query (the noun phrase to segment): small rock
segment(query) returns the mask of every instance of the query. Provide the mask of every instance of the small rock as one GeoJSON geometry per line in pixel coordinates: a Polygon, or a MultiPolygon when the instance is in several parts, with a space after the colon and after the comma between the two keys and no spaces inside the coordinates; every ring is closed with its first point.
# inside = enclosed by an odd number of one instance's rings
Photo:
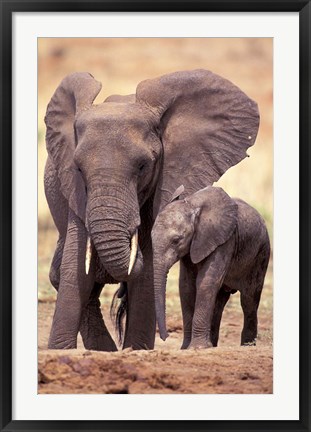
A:
{"type": "Polygon", "coordinates": [[[71,364],[72,361],[70,357],[66,356],[61,356],[61,358],[60,356],[58,360],[60,362],[58,363],[71,364]]]}

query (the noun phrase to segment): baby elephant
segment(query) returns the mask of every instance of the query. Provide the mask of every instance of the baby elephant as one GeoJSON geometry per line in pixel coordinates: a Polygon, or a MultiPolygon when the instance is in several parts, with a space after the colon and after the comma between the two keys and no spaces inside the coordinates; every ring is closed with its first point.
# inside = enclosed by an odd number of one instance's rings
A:
{"type": "Polygon", "coordinates": [[[240,199],[232,199],[221,188],[209,186],[181,200],[176,200],[183,191],[182,185],[173,195],[172,200],[157,217],[152,232],[156,315],[161,338],[165,340],[167,336],[165,314],[165,297],[167,274],[173,264],[180,260],[180,269],[179,288],[183,318],[184,338],[182,348],[206,348],[217,345],[221,318],[224,307],[232,293],[240,290],[244,321],[241,339],[241,345],[255,345],[257,334],[257,312],[270,254],[270,244],[265,222],[256,210],[240,199]]]}

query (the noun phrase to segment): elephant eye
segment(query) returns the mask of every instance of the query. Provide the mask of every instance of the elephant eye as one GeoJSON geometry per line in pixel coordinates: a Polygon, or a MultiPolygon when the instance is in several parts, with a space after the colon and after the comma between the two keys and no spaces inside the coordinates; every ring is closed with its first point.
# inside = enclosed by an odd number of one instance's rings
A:
{"type": "Polygon", "coordinates": [[[140,158],[138,161],[138,175],[141,176],[147,174],[148,174],[149,168],[151,168],[152,165],[154,160],[150,154],[146,154],[146,155],[140,157],[140,158]]]}
{"type": "Polygon", "coordinates": [[[172,240],[173,245],[174,244],[177,244],[181,239],[183,237],[179,236],[175,236],[172,240]]]}
{"type": "Polygon", "coordinates": [[[145,163],[141,163],[139,166],[139,174],[141,175],[143,172],[145,168],[146,164],[145,163]]]}
{"type": "Polygon", "coordinates": [[[161,131],[159,126],[155,126],[154,129],[156,135],[161,138],[161,131]]]}
{"type": "Polygon", "coordinates": [[[78,171],[82,176],[84,179],[83,174],[82,170],[78,167],[78,171]]]}
{"type": "MultiPolygon", "coordinates": [[[[82,170],[78,167],[77,169],[79,173],[80,173],[82,177],[84,182],[85,182],[84,176],[82,170]]],[[[87,194],[87,187],[85,184],[85,190],[87,194]]]]}

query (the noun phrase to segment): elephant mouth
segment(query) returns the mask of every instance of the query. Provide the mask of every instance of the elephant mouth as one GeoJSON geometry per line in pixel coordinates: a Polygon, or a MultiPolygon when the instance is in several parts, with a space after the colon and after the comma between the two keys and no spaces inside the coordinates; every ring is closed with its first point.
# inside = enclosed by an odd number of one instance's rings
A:
{"type": "MultiPolygon", "coordinates": [[[[127,277],[125,274],[122,280],[124,281],[136,276],[141,272],[143,263],[143,259],[141,251],[139,246],[138,239],[138,226],[132,235],[129,235],[129,241],[128,245],[129,251],[128,255],[129,255],[127,270],[127,277]]],[[[85,258],[85,272],[88,276],[90,270],[92,251],[91,238],[88,234],[87,238],[85,258]]],[[[113,278],[116,275],[112,274],[113,278]]]]}

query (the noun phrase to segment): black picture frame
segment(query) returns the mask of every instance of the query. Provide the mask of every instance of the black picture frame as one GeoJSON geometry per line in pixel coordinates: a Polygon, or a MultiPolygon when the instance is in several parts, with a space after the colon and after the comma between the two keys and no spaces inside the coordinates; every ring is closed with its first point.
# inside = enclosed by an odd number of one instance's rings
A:
{"type": "Polygon", "coordinates": [[[1,431],[34,431],[38,430],[49,431],[82,430],[86,431],[109,430],[119,431],[140,430],[160,431],[171,430],[195,430],[222,431],[237,430],[260,431],[283,431],[287,430],[306,431],[311,430],[310,415],[310,290],[310,135],[310,97],[311,93],[310,82],[311,70],[310,41],[311,1],[289,0],[275,0],[267,1],[251,0],[177,1],[110,1],[97,0],[89,1],[54,1],[30,0],[20,1],[0,0],[1,13],[1,111],[0,129],[1,133],[0,159],[1,163],[0,198],[1,229],[0,270],[1,283],[0,296],[1,317],[0,342],[0,367],[1,431]],[[299,250],[300,256],[299,275],[300,293],[299,291],[300,357],[300,420],[294,421],[137,421],[12,421],[12,262],[12,178],[12,17],[14,12],[79,12],[77,11],[151,12],[299,12],[300,111],[299,154],[300,205],[299,250]]]}

